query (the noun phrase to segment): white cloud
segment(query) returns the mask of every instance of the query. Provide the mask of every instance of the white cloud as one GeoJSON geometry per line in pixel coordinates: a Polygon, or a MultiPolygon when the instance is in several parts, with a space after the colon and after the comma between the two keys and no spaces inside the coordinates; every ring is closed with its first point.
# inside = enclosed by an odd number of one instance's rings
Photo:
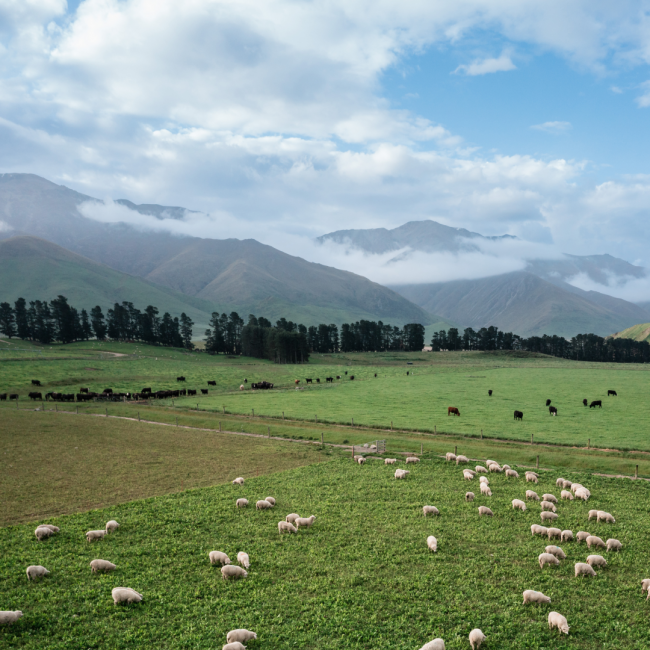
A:
{"type": "Polygon", "coordinates": [[[639,107],[643,108],[647,108],[650,104],[650,81],[647,81],[640,84],[639,86],[642,90],[642,94],[635,99],[639,107]]]}
{"type": "Polygon", "coordinates": [[[475,76],[488,74],[498,72],[515,70],[516,66],[512,61],[510,55],[504,52],[497,58],[476,59],[470,64],[458,66],[453,73],[463,73],[469,76],[475,76]]]}
{"type": "Polygon", "coordinates": [[[569,131],[572,127],[571,122],[561,121],[551,121],[531,126],[530,128],[536,130],[542,131],[547,133],[556,135],[565,133],[569,131]]]}

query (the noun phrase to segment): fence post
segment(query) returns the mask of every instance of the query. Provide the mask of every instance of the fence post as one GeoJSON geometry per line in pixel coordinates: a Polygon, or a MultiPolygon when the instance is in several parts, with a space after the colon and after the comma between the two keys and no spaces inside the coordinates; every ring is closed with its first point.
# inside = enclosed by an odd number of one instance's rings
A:
{"type": "Polygon", "coordinates": [[[421,456],[423,453],[423,444],[421,441],[421,456]]]}
{"type": "Polygon", "coordinates": [[[483,438],[483,430],[481,429],[480,439],[482,440],[483,438]]]}
{"type": "Polygon", "coordinates": [[[638,479],[638,465],[636,465],[635,470],[635,479],[638,479]]]}
{"type": "Polygon", "coordinates": [[[353,461],[354,459],[354,445],[351,446],[352,456],[353,461]]]}
{"type": "Polygon", "coordinates": [[[223,411],[224,416],[225,414],[225,405],[222,405],[223,411]]]}
{"type": "Polygon", "coordinates": [[[531,443],[530,443],[531,445],[535,443],[533,443],[533,438],[534,434],[531,433],[531,443]]]}
{"type": "Polygon", "coordinates": [[[270,426],[267,427],[268,438],[270,439],[271,435],[270,434],[270,426]]]}
{"type": "Polygon", "coordinates": [[[283,410],[282,414],[282,418],[283,420],[285,419],[285,415],[283,410]]]}
{"type": "Polygon", "coordinates": [[[454,454],[457,455],[457,444],[455,447],[454,454]]]}
{"type": "Polygon", "coordinates": [[[352,426],[354,426],[354,421],[353,417],[351,418],[352,426]]]}
{"type": "Polygon", "coordinates": [[[390,428],[392,432],[393,429],[393,421],[391,421],[391,426],[390,428]]]}
{"type": "Polygon", "coordinates": [[[222,430],[221,420],[220,422],[219,420],[219,432],[223,431],[222,430]]]}
{"type": "Polygon", "coordinates": [[[105,409],[106,415],[106,417],[108,417],[107,408],[105,409]]]}
{"type": "Polygon", "coordinates": [[[252,409],[252,417],[255,417],[254,413],[254,409],[252,409]]]}
{"type": "Polygon", "coordinates": [[[176,425],[178,428],[178,417],[176,417],[176,425]]]}
{"type": "Polygon", "coordinates": [[[438,435],[437,434],[437,425],[434,425],[434,434],[438,435]]]}
{"type": "Polygon", "coordinates": [[[197,411],[199,411],[199,405],[197,402],[197,411]]]}
{"type": "Polygon", "coordinates": [[[539,469],[539,455],[537,455],[536,460],[537,461],[536,464],[536,468],[539,469]]]}
{"type": "Polygon", "coordinates": [[[590,447],[590,439],[588,439],[588,450],[590,447]]]}
{"type": "Polygon", "coordinates": [[[140,423],[140,416],[139,411],[137,412],[138,416],[138,420],[140,423]]]}
{"type": "Polygon", "coordinates": [[[318,419],[317,421],[317,414],[315,414],[315,421],[317,424],[318,419]]]}
{"type": "Polygon", "coordinates": [[[321,445],[325,444],[324,443],[324,434],[325,433],[321,432],[321,445]]]}

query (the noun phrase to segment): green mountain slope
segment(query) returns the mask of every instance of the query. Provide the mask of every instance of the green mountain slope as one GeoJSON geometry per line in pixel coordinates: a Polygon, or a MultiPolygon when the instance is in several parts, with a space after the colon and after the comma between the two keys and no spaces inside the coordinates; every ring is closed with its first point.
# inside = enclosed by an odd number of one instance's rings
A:
{"type": "Polygon", "coordinates": [[[634,325],[612,335],[612,338],[621,338],[632,339],[636,341],[650,341],[650,323],[643,323],[641,324],[634,325]]]}

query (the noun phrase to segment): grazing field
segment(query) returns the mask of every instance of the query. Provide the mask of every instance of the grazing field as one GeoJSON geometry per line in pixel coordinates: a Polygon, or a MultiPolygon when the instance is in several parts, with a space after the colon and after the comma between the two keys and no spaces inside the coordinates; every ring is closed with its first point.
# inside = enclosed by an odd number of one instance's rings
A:
{"type": "Polygon", "coordinates": [[[468,649],[467,634],[477,626],[487,635],[486,648],[537,650],[553,648],[590,649],[648,648],[647,603],[640,586],[647,573],[646,550],[650,524],[646,514],[650,487],[645,481],[629,482],[580,474],[564,476],[585,483],[593,493],[590,502],[558,503],[559,527],[620,539],[624,549],[619,553],[602,552],[609,566],[596,569],[598,576],[574,578],[573,566],[590,554],[584,543],[560,543],[568,558],[541,571],[536,560],[549,541],[530,533],[530,524],[540,522],[539,506],[531,502],[526,512],[512,511],[510,499],[524,497],[526,487],[559,495],[554,473],[543,473],[538,487],[491,473],[492,496],[465,503],[463,496],[468,488],[479,494],[477,481],[464,481],[459,467],[426,457],[403,482],[393,479],[394,469],[374,460],[361,467],[343,459],[248,479],[243,487],[220,485],[47,520],[61,527],[61,533],[39,543],[33,535],[34,524],[0,529],[0,572],[3,577],[2,608],[23,610],[23,619],[0,630],[0,646],[20,648],[100,648],[110,639],[110,648],[220,648],[228,630],[241,627],[255,631],[259,637],[248,648],[390,649],[415,650],[436,636],[444,638],[447,649],[468,649]],[[239,550],[247,551],[252,561],[248,579],[223,582],[218,569],[209,564],[208,552],[222,550],[234,561],[239,550]],[[295,535],[278,536],[277,522],[291,512],[317,516],[314,526],[295,535]],[[138,605],[114,606],[110,589],[128,585],[143,594],[144,601],[138,605]],[[278,500],[274,510],[235,509],[234,500],[243,495],[253,502],[270,494],[278,500]],[[103,540],[87,544],[83,534],[115,518],[122,526],[103,540]],[[547,629],[548,612],[556,610],[567,617],[571,629],[568,637],[547,629]],[[540,590],[551,598],[551,605],[521,605],[524,589],[540,590]],[[93,558],[109,559],[119,567],[113,574],[93,575],[88,565],[93,558]],[[589,508],[608,510],[617,518],[614,525],[586,520],[589,508]],[[27,582],[25,566],[42,564],[52,573],[39,582],[27,582]],[[423,518],[422,505],[437,505],[441,516],[423,518]],[[432,534],[438,538],[438,553],[428,552],[425,539],[432,534]],[[496,515],[492,518],[477,516],[478,505],[489,505],[496,515]]]}

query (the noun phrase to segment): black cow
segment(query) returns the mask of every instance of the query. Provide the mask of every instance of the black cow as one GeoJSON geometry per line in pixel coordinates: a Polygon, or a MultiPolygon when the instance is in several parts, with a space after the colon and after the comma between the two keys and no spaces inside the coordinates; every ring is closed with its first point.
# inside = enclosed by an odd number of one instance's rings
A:
{"type": "Polygon", "coordinates": [[[614,390],[608,390],[607,396],[617,396],[617,392],[614,390]]]}
{"type": "Polygon", "coordinates": [[[375,372],[374,377],[377,378],[377,373],[376,374],[375,372]]]}
{"type": "Polygon", "coordinates": [[[180,396],[186,396],[187,394],[187,390],[185,389],[183,389],[179,391],[180,396]]]}
{"type": "Polygon", "coordinates": [[[19,396],[18,394],[10,394],[9,396],[9,400],[18,400],[19,396]]]}
{"type": "Polygon", "coordinates": [[[408,372],[407,370],[406,375],[409,376],[409,371],[408,372]]]}
{"type": "Polygon", "coordinates": [[[188,389],[187,391],[187,395],[190,396],[198,394],[196,393],[198,392],[194,389],[188,389]]]}
{"type": "Polygon", "coordinates": [[[491,396],[492,396],[493,392],[493,390],[489,389],[488,391],[488,395],[491,396]]]}
{"type": "Polygon", "coordinates": [[[247,382],[247,378],[246,378],[243,380],[246,385],[247,382]]]}
{"type": "Polygon", "coordinates": [[[353,374],[351,377],[350,375],[350,380],[354,380],[355,378],[355,377],[353,374]]]}
{"type": "Polygon", "coordinates": [[[305,379],[306,383],[310,384],[313,383],[313,379],[311,378],[307,378],[305,379]]]}
{"type": "Polygon", "coordinates": [[[523,412],[516,410],[514,412],[514,420],[523,420],[523,412]]]}
{"type": "Polygon", "coordinates": [[[105,388],[103,391],[103,393],[107,394],[111,394],[113,393],[113,389],[109,388],[105,388]]]}
{"type": "Polygon", "coordinates": [[[176,378],[177,382],[185,382],[186,380],[187,379],[183,376],[180,376],[176,378]]]}
{"type": "Polygon", "coordinates": [[[343,374],[348,375],[348,371],[344,371],[346,372],[343,374]]]}
{"type": "Polygon", "coordinates": [[[319,383],[320,383],[320,378],[316,378],[316,382],[319,383]]]}
{"type": "Polygon", "coordinates": [[[7,393],[4,393],[0,394],[0,401],[6,401],[7,399],[7,393]]]}
{"type": "Polygon", "coordinates": [[[80,388],[80,393],[88,393],[89,391],[89,389],[87,388],[80,388]]]}
{"type": "Polygon", "coordinates": [[[151,393],[152,391],[153,390],[149,387],[145,387],[147,388],[144,388],[139,392],[144,393],[151,393]]]}
{"type": "Polygon", "coordinates": [[[552,400],[548,399],[546,401],[546,405],[548,408],[551,404],[551,401],[552,400]]]}
{"type": "Polygon", "coordinates": [[[553,416],[557,416],[557,408],[553,406],[549,406],[549,414],[553,416]]]}
{"type": "Polygon", "coordinates": [[[585,397],[585,399],[583,399],[583,404],[586,408],[588,405],[588,401],[585,397]]]}
{"type": "Polygon", "coordinates": [[[589,408],[593,408],[598,407],[602,408],[602,401],[600,400],[595,400],[597,401],[592,401],[589,406],[589,408]]]}
{"type": "Polygon", "coordinates": [[[340,380],[341,378],[340,374],[339,376],[338,374],[336,377],[337,380],[340,380]]]}
{"type": "Polygon", "coordinates": [[[208,394],[208,389],[201,389],[201,393],[204,395],[208,394]]]}
{"type": "Polygon", "coordinates": [[[34,386],[41,386],[41,382],[38,380],[31,380],[31,384],[34,386]]]}
{"type": "Polygon", "coordinates": [[[207,385],[210,386],[216,386],[216,381],[207,381],[207,385]]]}
{"type": "Polygon", "coordinates": [[[273,384],[265,381],[260,381],[262,382],[252,383],[250,388],[255,389],[269,389],[273,388],[273,384]]]}
{"type": "Polygon", "coordinates": [[[28,395],[30,399],[35,400],[42,400],[43,398],[41,393],[39,392],[30,392],[28,395]]]}
{"type": "Polygon", "coordinates": [[[328,383],[332,383],[334,379],[333,377],[326,377],[326,382],[328,383]]]}

